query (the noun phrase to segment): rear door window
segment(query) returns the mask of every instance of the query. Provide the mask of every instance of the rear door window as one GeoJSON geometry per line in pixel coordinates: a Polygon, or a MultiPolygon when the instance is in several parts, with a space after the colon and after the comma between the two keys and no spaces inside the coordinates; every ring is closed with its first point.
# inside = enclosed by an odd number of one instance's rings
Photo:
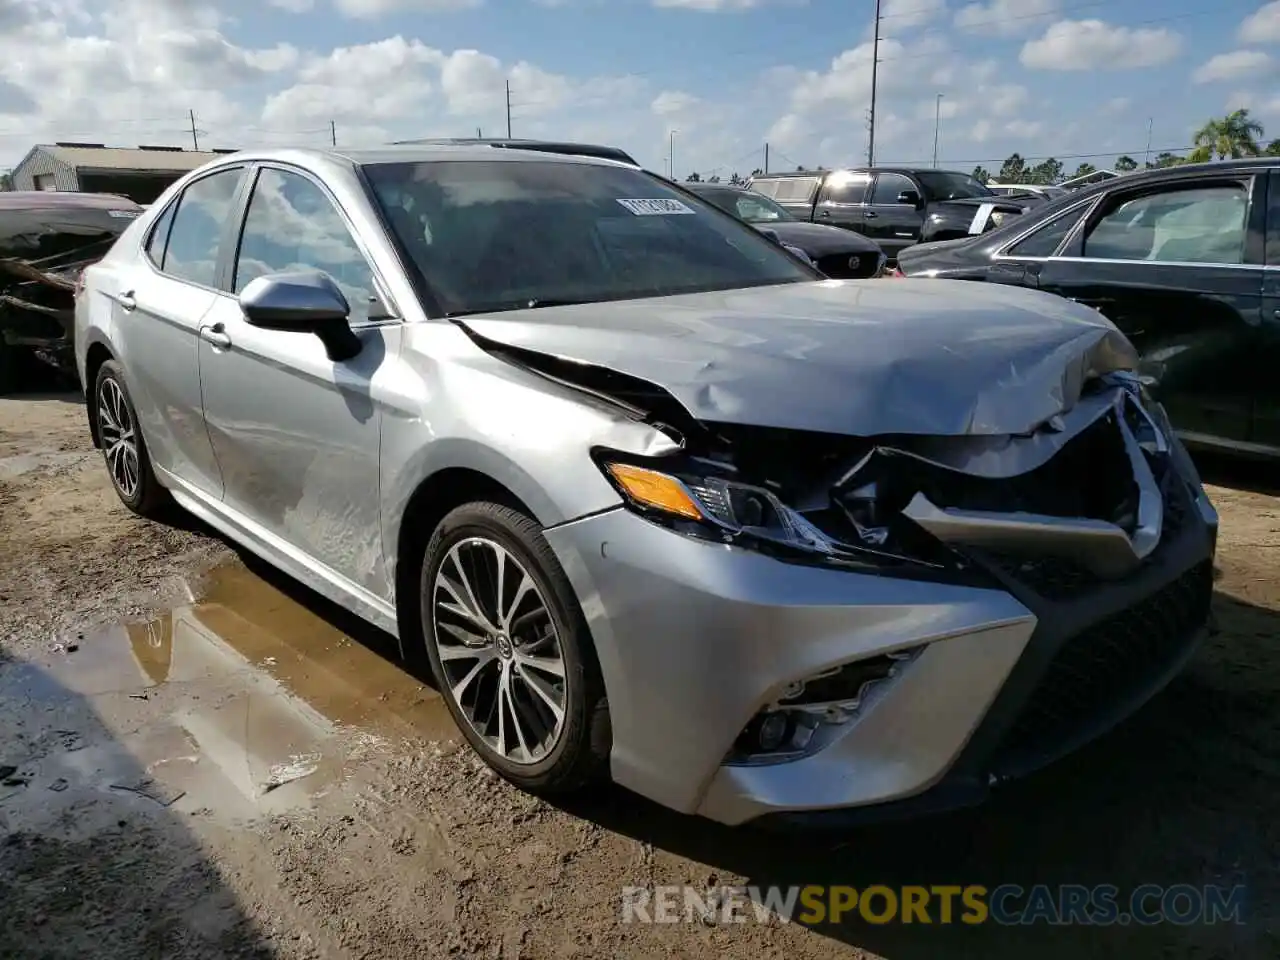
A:
{"type": "Polygon", "coordinates": [[[1118,200],[1117,204],[1096,223],[1084,239],[1083,256],[1089,258],[1163,262],[1244,264],[1249,191],[1244,184],[1236,182],[1197,186],[1176,185],[1161,191],[1118,200]]]}
{"type": "Polygon", "coordinates": [[[860,204],[864,202],[871,179],[870,175],[863,173],[842,173],[830,174],[824,184],[821,200],[826,203],[860,204]]]}
{"type": "Polygon", "coordinates": [[[209,287],[216,287],[218,262],[222,237],[243,172],[241,167],[218,172],[195,181],[184,190],[174,214],[161,266],[164,273],[175,278],[209,287]]]}

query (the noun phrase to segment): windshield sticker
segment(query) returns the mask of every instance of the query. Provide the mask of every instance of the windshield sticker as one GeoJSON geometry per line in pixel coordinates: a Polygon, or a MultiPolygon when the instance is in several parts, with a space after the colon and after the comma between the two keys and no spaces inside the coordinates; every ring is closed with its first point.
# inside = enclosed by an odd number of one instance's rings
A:
{"type": "Polygon", "coordinates": [[[996,205],[992,203],[983,203],[979,207],[972,220],[967,232],[971,235],[981,234],[985,229],[991,213],[996,205]]]}
{"type": "Polygon", "coordinates": [[[139,216],[139,211],[119,210],[108,210],[108,216],[115,218],[124,218],[133,219],[139,216]]]}
{"type": "Polygon", "coordinates": [[[677,199],[617,199],[618,203],[636,216],[653,216],[687,214],[693,214],[697,212],[677,199]]]}

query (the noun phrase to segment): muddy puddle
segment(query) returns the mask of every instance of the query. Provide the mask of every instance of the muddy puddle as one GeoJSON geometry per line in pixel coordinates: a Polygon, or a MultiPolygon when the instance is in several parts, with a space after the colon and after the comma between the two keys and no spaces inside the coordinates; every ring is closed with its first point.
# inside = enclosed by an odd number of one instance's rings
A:
{"type": "Polygon", "coordinates": [[[151,620],[55,638],[47,655],[0,667],[0,726],[6,755],[0,755],[0,829],[71,829],[87,808],[109,808],[113,817],[125,806],[247,819],[306,807],[342,782],[371,750],[408,741],[413,749],[452,749],[457,732],[439,696],[393,661],[394,640],[373,630],[359,642],[240,565],[221,567],[188,590],[188,601],[151,620]],[[105,795],[117,802],[104,805],[90,802],[105,795]]]}

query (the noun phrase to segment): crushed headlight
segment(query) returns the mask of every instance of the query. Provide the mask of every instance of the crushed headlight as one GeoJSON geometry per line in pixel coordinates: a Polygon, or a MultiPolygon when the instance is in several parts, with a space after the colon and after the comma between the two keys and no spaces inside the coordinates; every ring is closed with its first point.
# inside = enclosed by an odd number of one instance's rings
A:
{"type": "Polygon", "coordinates": [[[656,512],[673,518],[696,521],[729,535],[743,534],[809,551],[830,554],[837,552],[837,545],[796,511],[785,505],[768,489],[721,478],[676,475],[629,463],[606,462],[604,466],[620,491],[634,507],[646,512],[656,512]]]}

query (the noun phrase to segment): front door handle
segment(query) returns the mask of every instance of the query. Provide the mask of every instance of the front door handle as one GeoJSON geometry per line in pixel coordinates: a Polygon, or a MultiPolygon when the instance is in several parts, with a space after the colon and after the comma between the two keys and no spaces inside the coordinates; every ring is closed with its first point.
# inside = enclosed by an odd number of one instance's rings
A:
{"type": "Polygon", "coordinates": [[[230,348],[232,344],[231,337],[226,333],[222,323],[218,323],[211,326],[201,327],[199,331],[199,337],[222,351],[230,348]]]}
{"type": "Polygon", "coordinates": [[[869,219],[873,219],[878,217],[878,213],[874,211],[870,210],[865,212],[865,218],[869,219]]]}
{"type": "Polygon", "coordinates": [[[121,294],[116,297],[116,301],[121,308],[127,312],[133,311],[138,306],[132,290],[121,294]]]}
{"type": "Polygon", "coordinates": [[[831,212],[828,210],[822,210],[819,215],[820,217],[829,219],[831,216],[831,212]]]}

